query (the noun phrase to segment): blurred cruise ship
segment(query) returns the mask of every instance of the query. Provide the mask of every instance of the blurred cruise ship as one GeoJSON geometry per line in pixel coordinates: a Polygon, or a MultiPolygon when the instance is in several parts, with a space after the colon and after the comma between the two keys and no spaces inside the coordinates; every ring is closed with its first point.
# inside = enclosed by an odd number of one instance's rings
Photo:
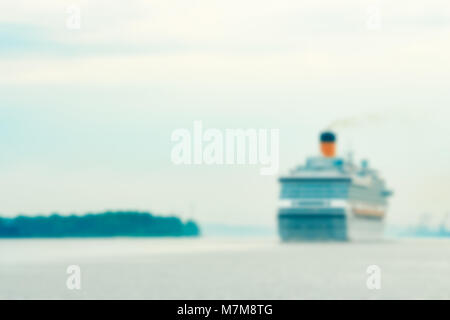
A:
{"type": "Polygon", "coordinates": [[[387,199],[393,193],[386,188],[385,183],[374,169],[370,168],[367,161],[363,160],[360,166],[355,165],[351,159],[347,160],[336,156],[336,135],[332,132],[323,132],[320,136],[320,142],[321,156],[308,158],[305,165],[293,169],[288,175],[280,177],[281,189],[278,214],[278,225],[280,237],[284,241],[312,241],[335,240],[339,241],[354,240],[369,240],[380,239],[383,234],[383,223],[387,208],[387,199]]]}

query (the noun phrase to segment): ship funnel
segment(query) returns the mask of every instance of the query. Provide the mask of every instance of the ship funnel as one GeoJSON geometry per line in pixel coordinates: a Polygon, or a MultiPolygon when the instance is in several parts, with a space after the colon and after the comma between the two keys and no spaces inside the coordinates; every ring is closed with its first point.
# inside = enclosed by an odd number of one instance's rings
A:
{"type": "Polygon", "coordinates": [[[334,157],[336,154],[336,146],[335,144],[336,140],[336,136],[333,132],[327,131],[320,134],[320,146],[321,152],[324,157],[334,157]]]}

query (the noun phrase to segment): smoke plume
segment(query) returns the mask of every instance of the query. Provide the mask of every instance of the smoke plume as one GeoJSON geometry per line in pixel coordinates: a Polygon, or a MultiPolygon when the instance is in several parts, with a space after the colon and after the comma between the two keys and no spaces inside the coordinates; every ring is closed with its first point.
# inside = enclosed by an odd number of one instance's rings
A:
{"type": "Polygon", "coordinates": [[[366,114],[357,116],[338,119],[329,124],[326,128],[328,130],[336,130],[356,127],[366,125],[379,123],[383,121],[383,115],[376,113],[366,114]]]}

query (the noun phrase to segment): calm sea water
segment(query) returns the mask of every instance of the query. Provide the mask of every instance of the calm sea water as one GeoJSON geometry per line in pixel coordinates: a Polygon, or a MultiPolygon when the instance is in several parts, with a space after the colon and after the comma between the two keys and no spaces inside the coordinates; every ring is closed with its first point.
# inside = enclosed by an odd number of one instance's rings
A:
{"type": "Polygon", "coordinates": [[[0,299],[242,299],[450,299],[450,239],[393,240],[376,243],[338,243],[282,244],[276,239],[216,239],[212,238],[186,239],[115,238],[111,239],[15,240],[0,240],[0,299]],[[79,265],[81,269],[81,290],[68,290],[66,286],[66,269],[68,265],[79,265]],[[381,290],[369,290],[366,285],[368,266],[376,264],[381,268],[381,290]]]}

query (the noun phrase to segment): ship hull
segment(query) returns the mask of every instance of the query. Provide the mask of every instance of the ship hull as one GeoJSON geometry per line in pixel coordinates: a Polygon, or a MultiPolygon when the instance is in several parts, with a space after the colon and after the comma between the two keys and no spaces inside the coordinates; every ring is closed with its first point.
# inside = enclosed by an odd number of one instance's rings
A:
{"type": "Polygon", "coordinates": [[[278,213],[278,229],[281,240],[285,242],[308,241],[368,241],[381,239],[383,235],[383,220],[379,218],[359,216],[352,214],[347,214],[343,209],[341,213],[319,213],[315,210],[308,211],[304,210],[300,213],[288,213],[283,210],[278,213]]]}
{"type": "Polygon", "coordinates": [[[349,240],[356,241],[371,241],[382,240],[384,233],[384,221],[382,218],[369,216],[364,216],[349,214],[347,217],[347,222],[348,228],[347,232],[349,240]]]}

